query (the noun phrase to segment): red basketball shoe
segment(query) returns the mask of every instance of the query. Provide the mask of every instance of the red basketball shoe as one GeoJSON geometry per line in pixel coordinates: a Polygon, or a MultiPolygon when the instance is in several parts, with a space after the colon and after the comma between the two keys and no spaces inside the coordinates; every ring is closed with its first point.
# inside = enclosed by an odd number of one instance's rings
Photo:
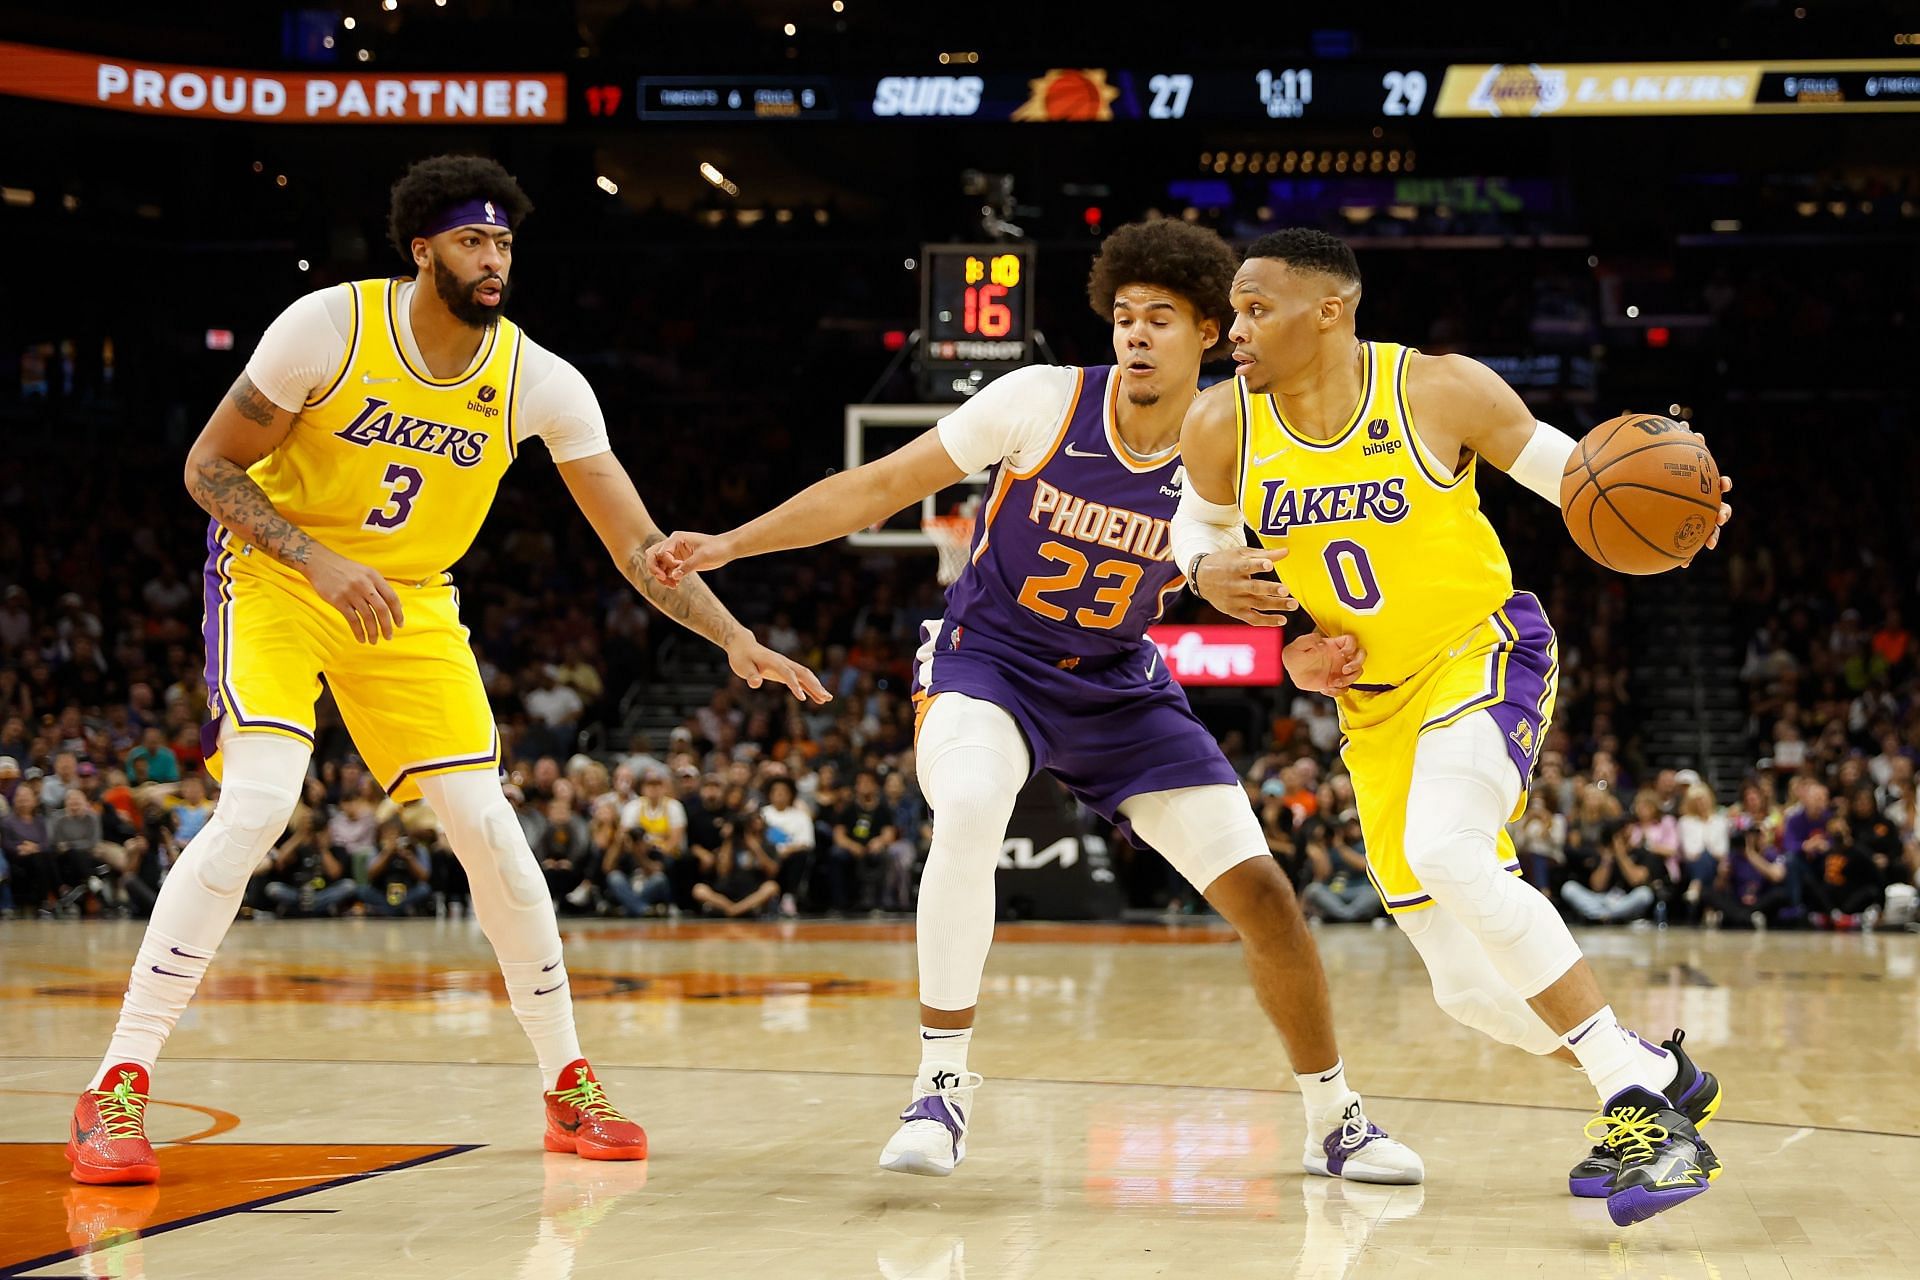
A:
{"type": "Polygon", "coordinates": [[[76,1105],[65,1150],[75,1182],[98,1185],[157,1183],[159,1176],[158,1161],[144,1131],[144,1111],[148,1101],[149,1071],[135,1063],[122,1063],[108,1070],[101,1087],[82,1092],[76,1105]]]}
{"type": "Polygon", "coordinates": [[[547,1123],[544,1144],[548,1151],[573,1153],[592,1160],[646,1160],[649,1148],[644,1130],[613,1107],[587,1061],[579,1058],[561,1071],[556,1088],[545,1093],[547,1123]]]}

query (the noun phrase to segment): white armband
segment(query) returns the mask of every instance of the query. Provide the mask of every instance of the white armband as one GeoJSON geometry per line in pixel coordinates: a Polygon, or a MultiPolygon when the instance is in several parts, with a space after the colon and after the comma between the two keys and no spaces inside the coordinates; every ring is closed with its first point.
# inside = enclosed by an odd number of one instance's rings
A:
{"type": "Polygon", "coordinates": [[[1512,478],[1556,506],[1560,506],[1562,477],[1576,444],[1574,439],[1550,424],[1536,420],[1536,430],[1508,471],[1512,478]]]}
{"type": "Polygon", "coordinates": [[[1183,574],[1189,573],[1194,559],[1200,555],[1245,545],[1242,513],[1238,505],[1212,503],[1200,497],[1189,482],[1183,486],[1182,496],[1171,525],[1171,543],[1175,564],[1183,574]]]}

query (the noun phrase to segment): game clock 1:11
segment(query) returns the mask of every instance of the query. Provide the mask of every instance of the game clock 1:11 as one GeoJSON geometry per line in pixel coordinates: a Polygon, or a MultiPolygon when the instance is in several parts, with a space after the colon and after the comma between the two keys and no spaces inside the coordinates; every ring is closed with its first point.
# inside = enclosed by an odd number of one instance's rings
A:
{"type": "Polygon", "coordinates": [[[926,361],[959,364],[1023,363],[1031,359],[1031,308],[1033,256],[1030,246],[1010,244],[928,245],[923,250],[923,356],[926,361]]]}

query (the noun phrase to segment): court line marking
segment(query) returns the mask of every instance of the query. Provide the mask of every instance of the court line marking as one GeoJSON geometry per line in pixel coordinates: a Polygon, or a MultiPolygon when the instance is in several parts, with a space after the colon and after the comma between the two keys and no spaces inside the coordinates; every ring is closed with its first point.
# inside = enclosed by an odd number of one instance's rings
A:
{"type": "MultiPolygon", "coordinates": [[[[145,1239],[308,1195],[335,1189],[369,1179],[403,1171],[432,1162],[481,1149],[487,1144],[452,1144],[430,1153],[376,1168],[362,1171],[310,1186],[208,1211],[155,1227],[142,1229],[138,1234],[145,1239]]],[[[117,1237],[110,1238],[81,1248],[71,1248],[0,1268],[0,1277],[19,1275],[80,1257],[117,1242],[117,1237]]]]}
{"type": "MultiPolygon", "coordinates": [[[[276,1058],[223,1056],[172,1056],[166,1062],[233,1063],[276,1065],[433,1067],[438,1068],[480,1067],[526,1071],[533,1065],[525,1062],[376,1059],[276,1058]]],[[[611,1070],[824,1077],[859,1079],[903,1079],[906,1073],[895,1071],[854,1071],[795,1068],[764,1068],[608,1062],[595,1065],[596,1072],[611,1070]]],[[[1114,1088],[1195,1090],[1277,1096],[1299,1096],[1297,1091],[1247,1086],[1073,1079],[1000,1075],[991,1079],[1015,1083],[1072,1087],[1091,1086],[1114,1088]]],[[[1591,1115],[1590,1109],[1535,1103],[1373,1093],[1363,1094],[1367,1099],[1407,1103],[1529,1110],[1571,1115],[1591,1115]]],[[[1920,1141],[1920,1133],[1824,1125],[1809,1125],[1783,1121],[1743,1120],[1717,1115],[1714,1122],[1718,1127],[1751,1127],[1891,1138],[1920,1141]]],[[[96,1061],[58,1055],[0,1055],[0,1062],[96,1061]]]]}

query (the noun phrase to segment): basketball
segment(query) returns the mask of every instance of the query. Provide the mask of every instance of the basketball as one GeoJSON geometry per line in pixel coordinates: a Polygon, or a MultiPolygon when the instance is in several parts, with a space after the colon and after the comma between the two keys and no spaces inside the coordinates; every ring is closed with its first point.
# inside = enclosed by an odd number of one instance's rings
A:
{"type": "Polygon", "coordinates": [[[1618,572],[1635,575],[1658,574],[1684,564],[1703,547],[1717,520],[1721,497],[1720,472],[1702,437],[1681,422],[1651,414],[1625,414],[1594,427],[1580,442],[1563,475],[1560,500],[1566,525],[1576,544],[1593,560],[1618,572]]]}

